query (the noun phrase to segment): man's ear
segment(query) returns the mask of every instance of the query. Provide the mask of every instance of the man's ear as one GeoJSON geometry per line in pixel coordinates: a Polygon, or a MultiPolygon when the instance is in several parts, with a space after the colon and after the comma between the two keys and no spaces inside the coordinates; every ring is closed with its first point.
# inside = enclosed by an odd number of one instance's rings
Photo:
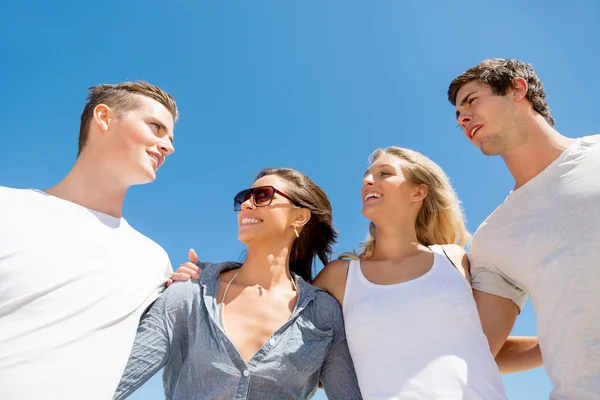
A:
{"type": "Polygon", "coordinates": [[[512,96],[515,101],[519,102],[527,98],[528,84],[526,80],[522,77],[518,77],[513,80],[512,85],[512,96]]]}
{"type": "Polygon", "coordinates": [[[99,104],[94,108],[93,113],[92,123],[96,124],[102,132],[106,132],[109,130],[112,117],[113,117],[113,112],[110,107],[104,104],[99,104]]]}

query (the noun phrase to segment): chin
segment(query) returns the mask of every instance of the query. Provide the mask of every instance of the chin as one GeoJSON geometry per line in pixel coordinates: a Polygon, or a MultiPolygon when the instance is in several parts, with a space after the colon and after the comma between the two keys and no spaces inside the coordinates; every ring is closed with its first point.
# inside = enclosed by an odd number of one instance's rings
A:
{"type": "Polygon", "coordinates": [[[252,240],[255,235],[250,234],[243,232],[245,233],[238,233],[237,237],[238,239],[238,241],[247,246],[252,240]]]}
{"type": "Polygon", "coordinates": [[[376,209],[375,207],[371,207],[371,206],[366,207],[363,205],[361,212],[364,217],[370,220],[377,214],[376,209]]]}
{"type": "Polygon", "coordinates": [[[136,177],[134,185],[141,185],[150,183],[155,181],[157,176],[156,171],[152,170],[144,170],[143,173],[136,177]]]}
{"type": "Polygon", "coordinates": [[[480,150],[484,155],[489,156],[496,156],[500,154],[500,151],[496,150],[498,149],[491,148],[488,146],[481,145],[480,150]]]}

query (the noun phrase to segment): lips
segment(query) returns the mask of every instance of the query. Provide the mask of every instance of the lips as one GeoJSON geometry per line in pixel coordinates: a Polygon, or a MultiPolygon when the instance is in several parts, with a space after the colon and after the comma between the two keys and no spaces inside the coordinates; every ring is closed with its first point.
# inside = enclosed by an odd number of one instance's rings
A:
{"type": "Polygon", "coordinates": [[[243,218],[241,221],[241,225],[253,225],[261,223],[263,221],[253,218],[243,218]]]}
{"type": "Polygon", "coordinates": [[[484,125],[480,124],[474,124],[469,127],[468,128],[466,132],[468,137],[471,139],[473,139],[477,133],[482,127],[484,125]]]}
{"type": "Polygon", "coordinates": [[[162,165],[164,161],[164,157],[155,153],[152,153],[148,152],[149,157],[154,161],[155,165],[155,170],[157,170],[162,165]]]}
{"type": "Polygon", "coordinates": [[[364,194],[363,201],[366,202],[370,200],[377,199],[383,197],[383,195],[379,192],[371,190],[372,191],[368,191],[364,194]]]}
{"type": "Polygon", "coordinates": [[[245,214],[240,217],[240,226],[252,225],[256,225],[261,223],[264,221],[263,220],[252,215],[246,214],[245,214]]]}

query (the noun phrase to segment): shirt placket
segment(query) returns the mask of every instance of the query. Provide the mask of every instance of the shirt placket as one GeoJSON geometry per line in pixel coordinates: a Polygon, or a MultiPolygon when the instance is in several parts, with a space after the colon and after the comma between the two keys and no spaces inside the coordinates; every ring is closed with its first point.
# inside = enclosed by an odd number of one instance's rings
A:
{"type": "Polygon", "coordinates": [[[222,330],[217,322],[216,315],[216,305],[215,301],[218,287],[218,280],[215,276],[212,282],[204,284],[204,304],[211,320],[212,327],[218,336],[220,344],[228,355],[231,361],[240,373],[240,379],[234,400],[244,400],[248,399],[250,395],[249,391],[250,387],[252,371],[258,371],[262,361],[277,344],[278,340],[283,334],[288,329],[294,324],[302,311],[310,302],[314,297],[314,293],[307,288],[305,282],[300,281],[298,286],[298,302],[288,321],[278,329],[272,335],[258,352],[249,361],[247,365],[244,361],[239,353],[231,341],[222,330]]]}

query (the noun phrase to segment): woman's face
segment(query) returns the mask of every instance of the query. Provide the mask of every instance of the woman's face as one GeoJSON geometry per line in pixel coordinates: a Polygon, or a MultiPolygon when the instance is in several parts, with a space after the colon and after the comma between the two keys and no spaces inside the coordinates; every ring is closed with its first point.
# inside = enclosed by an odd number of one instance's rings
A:
{"type": "Polygon", "coordinates": [[[362,214],[377,225],[386,220],[396,220],[402,215],[413,209],[416,199],[415,195],[419,188],[408,180],[404,175],[402,168],[403,160],[391,154],[384,153],[375,159],[366,172],[363,179],[363,186],[361,192],[363,205],[362,210],[362,214]]]}
{"type": "MultiPolygon", "coordinates": [[[[238,213],[238,240],[247,245],[259,242],[264,243],[271,241],[280,241],[288,236],[291,241],[295,237],[293,231],[293,225],[296,214],[300,209],[296,206],[288,199],[278,193],[274,193],[273,198],[270,204],[265,206],[255,206],[254,196],[259,197],[257,193],[247,199],[241,204],[241,209],[238,213]]],[[[287,181],[275,175],[267,175],[255,181],[251,188],[256,188],[264,186],[271,186],[289,196],[287,191],[289,184],[287,181]]]]}

